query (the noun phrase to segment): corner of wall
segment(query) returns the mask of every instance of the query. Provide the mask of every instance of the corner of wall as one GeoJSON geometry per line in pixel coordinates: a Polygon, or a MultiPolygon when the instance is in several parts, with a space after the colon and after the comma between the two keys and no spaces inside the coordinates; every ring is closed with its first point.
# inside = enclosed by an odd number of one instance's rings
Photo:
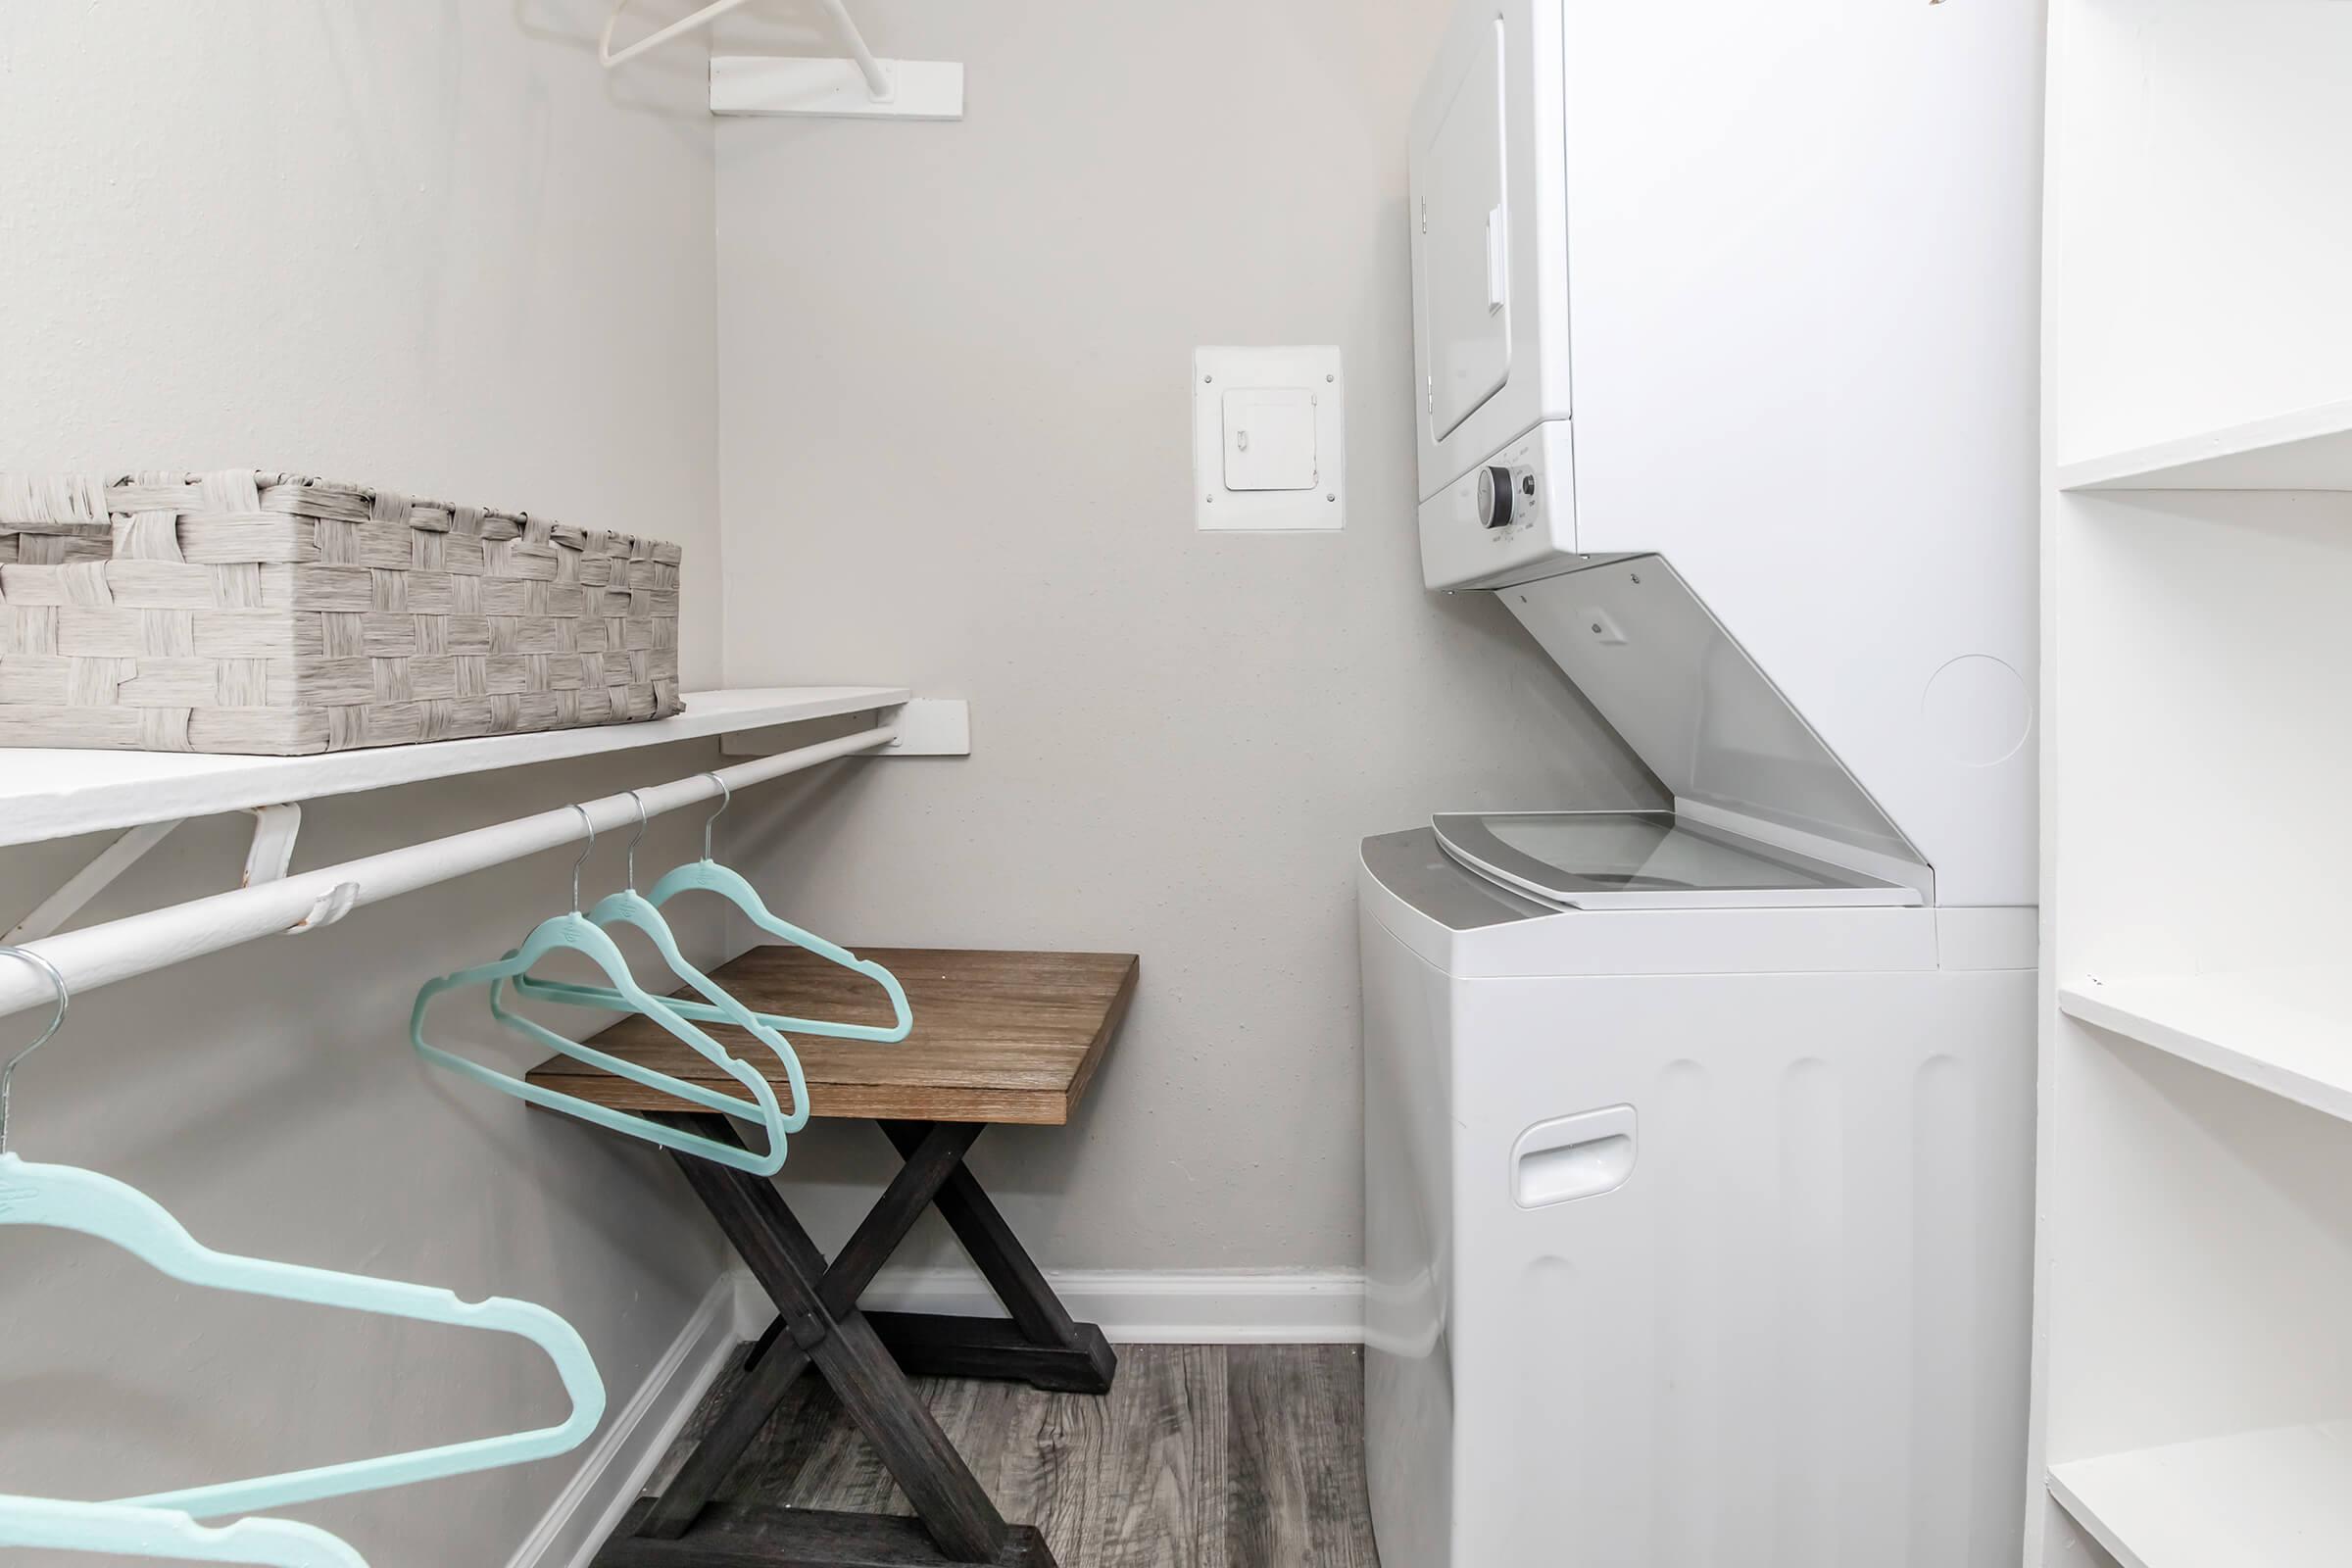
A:
{"type": "Polygon", "coordinates": [[[507,1568],[586,1568],[638,1496],[711,1386],[724,1374],[744,1337],[742,1274],[733,1270],[722,1272],[629,1400],[615,1412],[569,1481],[510,1560],[507,1568]]]}

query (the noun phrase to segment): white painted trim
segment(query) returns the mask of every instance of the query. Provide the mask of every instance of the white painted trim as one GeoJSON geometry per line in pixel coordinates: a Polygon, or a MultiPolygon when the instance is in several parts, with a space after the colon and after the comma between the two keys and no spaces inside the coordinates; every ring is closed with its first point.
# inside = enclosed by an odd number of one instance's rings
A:
{"type": "Polygon", "coordinates": [[[776,1310],[764,1290],[748,1270],[739,1267],[733,1274],[734,1288],[733,1309],[736,1331],[740,1340],[749,1341],[758,1339],[775,1319],[776,1310]]]}
{"type": "Polygon", "coordinates": [[[587,1568],[744,1339],[742,1275],[732,1270],[715,1281],[667,1350],[584,1457],[579,1468],[510,1560],[507,1568],[587,1568]]]}
{"type": "MultiPolygon", "coordinates": [[[[1364,1278],[1352,1270],[1048,1270],[1047,1278],[1076,1319],[1098,1323],[1111,1342],[1180,1344],[1362,1343],[1364,1278]]],[[[877,1309],[1002,1315],[1002,1309],[979,1273],[967,1267],[886,1268],[864,1295],[862,1304],[877,1309]]]]}

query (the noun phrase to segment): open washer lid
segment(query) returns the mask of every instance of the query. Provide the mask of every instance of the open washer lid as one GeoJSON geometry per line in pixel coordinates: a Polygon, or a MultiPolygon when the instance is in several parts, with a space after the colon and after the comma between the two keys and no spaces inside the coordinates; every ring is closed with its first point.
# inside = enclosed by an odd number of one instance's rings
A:
{"type": "Polygon", "coordinates": [[[1514,813],[1446,813],[1433,817],[1433,827],[1445,852],[1473,871],[1553,906],[1582,909],[1747,908],[1839,906],[1918,906],[1924,902],[1920,891],[1663,811],[1564,811],[1514,813]]]}
{"type": "Polygon", "coordinates": [[[1703,824],[1766,855],[1785,855],[1797,864],[1844,867],[1864,885],[1904,882],[1935,902],[1934,869],[1860,781],[1665,559],[1645,556],[1592,563],[1494,592],[1674,797],[1672,819],[1688,829],[1703,824]]]}

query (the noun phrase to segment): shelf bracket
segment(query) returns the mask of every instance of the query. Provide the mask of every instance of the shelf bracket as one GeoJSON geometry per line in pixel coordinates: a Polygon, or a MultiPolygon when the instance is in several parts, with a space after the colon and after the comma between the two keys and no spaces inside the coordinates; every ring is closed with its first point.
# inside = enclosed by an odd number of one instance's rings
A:
{"type": "MultiPolygon", "coordinates": [[[[964,69],[961,63],[877,59],[843,0],[818,0],[849,58],[713,57],[710,61],[710,112],[727,114],[948,121],[963,119],[964,69]]],[[[620,22],[635,0],[613,0],[598,43],[599,60],[608,72],[691,32],[707,29],[749,0],[713,0],[685,17],[615,49],[614,38],[620,22]]]]}
{"type": "MultiPolygon", "coordinates": [[[[130,869],[186,819],[176,818],[134,826],[125,831],[5,934],[0,944],[19,945],[51,937],[101,893],[130,869]]],[[[286,877],[302,824],[299,804],[285,803],[248,808],[256,819],[241,883],[248,888],[286,877]]],[[[327,923],[345,911],[336,911],[318,923],[327,923]]]]}
{"type": "Polygon", "coordinates": [[[823,720],[803,720],[796,723],[728,733],[721,740],[722,755],[741,757],[771,756],[808,743],[812,724],[848,730],[868,723],[890,723],[895,735],[887,745],[870,753],[874,758],[963,757],[972,753],[968,702],[961,699],[915,698],[895,707],[875,710],[866,714],[846,714],[823,720]]]}
{"type": "Polygon", "coordinates": [[[894,713],[896,735],[885,747],[873,755],[884,757],[941,756],[968,756],[972,752],[968,705],[964,700],[916,698],[899,707],[894,713]]]}
{"type": "Polygon", "coordinates": [[[171,819],[130,827],[5,934],[0,943],[19,945],[49,937],[172,832],[185,819],[171,819]]]}
{"type": "Polygon", "coordinates": [[[856,119],[893,119],[939,122],[964,119],[964,66],[958,62],[757,56],[714,56],[710,63],[710,105],[712,115],[856,119]],[[874,91],[866,69],[869,65],[882,75],[888,91],[874,91]]]}
{"type": "Polygon", "coordinates": [[[302,813],[298,803],[283,803],[247,808],[256,819],[241,885],[250,887],[282,879],[287,875],[300,830],[302,813]]]}
{"type": "MultiPolygon", "coordinates": [[[[284,879],[288,874],[303,819],[299,803],[282,803],[248,808],[256,819],[242,883],[248,888],[284,879]]],[[[346,882],[335,885],[316,901],[304,918],[288,928],[288,934],[302,934],[338,922],[356,906],[360,891],[358,883],[346,882]]]]}

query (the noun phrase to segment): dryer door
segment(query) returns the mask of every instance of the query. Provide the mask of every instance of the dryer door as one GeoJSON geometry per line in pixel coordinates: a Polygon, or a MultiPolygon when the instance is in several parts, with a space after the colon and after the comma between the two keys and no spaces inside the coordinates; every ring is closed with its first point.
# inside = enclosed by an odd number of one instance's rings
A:
{"type": "Polygon", "coordinates": [[[1454,30],[1414,122],[1411,154],[1416,328],[1431,440],[1443,440],[1499,390],[1509,377],[1512,357],[1504,22],[1489,13],[1454,30]]]}

